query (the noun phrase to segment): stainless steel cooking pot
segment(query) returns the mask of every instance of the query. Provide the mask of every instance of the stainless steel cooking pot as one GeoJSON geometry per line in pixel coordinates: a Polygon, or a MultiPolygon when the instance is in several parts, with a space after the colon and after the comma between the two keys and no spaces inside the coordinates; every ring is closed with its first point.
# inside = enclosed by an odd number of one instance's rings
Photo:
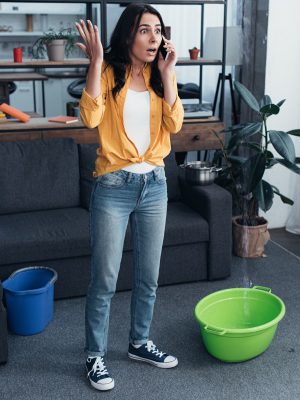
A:
{"type": "Polygon", "coordinates": [[[208,185],[213,183],[218,174],[222,169],[215,166],[208,162],[200,161],[193,161],[183,164],[179,165],[179,168],[184,171],[184,177],[190,184],[195,185],[208,185]]]}

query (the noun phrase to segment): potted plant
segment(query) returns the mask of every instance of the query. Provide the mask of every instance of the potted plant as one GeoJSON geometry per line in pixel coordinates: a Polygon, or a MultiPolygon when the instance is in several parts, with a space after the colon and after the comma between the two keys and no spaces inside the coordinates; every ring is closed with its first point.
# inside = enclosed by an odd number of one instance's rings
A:
{"type": "Polygon", "coordinates": [[[278,195],[284,203],[292,205],[293,201],[284,195],[274,186],[263,179],[266,170],[272,168],[275,164],[279,164],[300,175],[300,169],[296,164],[295,148],[291,136],[300,136],[300,129],[296,129],[286,132],[268,129],[267,122],[270,117],[279,113],[285,99],[274,105],[269,95],[265,95],[259,102],[248,89],[238,81],[233,85],[241,97],[257,114],[257,121],[236,125],[225,130],[231,133],[231,137],[226,146],[222,142],[222,150],[216,151],[213,162],[225,165],[216,182],[231,191],[233,196],[234,210],[233,227],[233,241],[235,254],[244,257],[258,257],[264,254],[264,246],[269,237],[267,229],[267,220],[259,215],[259,208],[265,212],[272,207],[274,195],[278,195]],[[275,156],[270,149],[271,143],[280,157],[275,156]]]}
{"type": "Polygon", "coordinates": [[[45,53],[47,52],[49,61],[60,61],[64,60],[64,55],[68,56],[73,49],[75,45],[77,38],[75,30],[71,28],[65,28],[61,29],[56,33],[53,28],[50,28],[48,32],[44,32],[43,36],[37,39],[32,48],[32,53],[34,58],[44,58],[45,53]]]}
{"type": "Polygon", "coordinates": [[[197,60],[199,55],[200,50],[196,47],[191,48],[193,49],[189,49],[190,59],[193,60],[197,60]]]}

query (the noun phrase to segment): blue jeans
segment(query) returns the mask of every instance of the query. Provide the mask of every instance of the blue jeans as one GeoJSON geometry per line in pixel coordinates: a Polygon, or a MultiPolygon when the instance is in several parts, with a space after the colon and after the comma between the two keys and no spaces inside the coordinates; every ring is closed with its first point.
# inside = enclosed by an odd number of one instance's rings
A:
{"type": "Polygon", "coordinates": [[[90,211],[90,228],[92,255],[91,264],[91,280],[88,290],[86,302],[86,351],[89,356],[102,356],[106,354],[110,307],[111,300],[115,292],[122,254],[125,235],[129,219],[132,233],[134,266],[134,279],[131,300],[131,327],[129,337],[130,342],[136,344],[146,343],[149,337],[149,332],[155,301],[162,246],[164,235],[167,206],[167,191],[164,167],[157,167],[152,171],[145,174],[138,174],[120,170],[100,176],[96,179],[92,193],[90,211]]]}

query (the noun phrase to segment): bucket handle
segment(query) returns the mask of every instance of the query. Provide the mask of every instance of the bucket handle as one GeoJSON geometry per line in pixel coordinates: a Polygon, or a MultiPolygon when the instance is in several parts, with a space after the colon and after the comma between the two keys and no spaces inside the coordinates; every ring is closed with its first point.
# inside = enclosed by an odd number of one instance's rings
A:
{"type": "Polygon", "coordinates": [[[207,332],[208,333],[216,334],[217,335],[221,335],[219,336],[226,334],[226,330],[212,327],[210,327],[206,325],[204,328],[207,332]]]}
{"type": "Polygon", "coordinates": [[[265,291],[269,293],[271,293],[271,288],[263,286],[259,286],[259,285],[257,286],[253,286],[252,289],[255,289],[265,291]]]}
{"type": "Polygon", "coordinates": [[[52,273],[53,271],[53,278],[49,281],[45,287],[51,286],[56,281],[58,276],[56,271],[53,269],[48,267],[36,266],[30,266],[32,267],[27,267],[20,269],[19,269],[15,271],[10,275],[8,279],[10,279],[14,276],[20,272],[29,270],[34,269],[46,269],[51,271],[52,273]]]}

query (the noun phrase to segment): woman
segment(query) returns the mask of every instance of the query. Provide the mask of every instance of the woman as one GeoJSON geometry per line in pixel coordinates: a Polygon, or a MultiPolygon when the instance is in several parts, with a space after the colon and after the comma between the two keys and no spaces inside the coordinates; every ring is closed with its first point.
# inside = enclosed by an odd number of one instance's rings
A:
{"type": "Polygon", "coordinates": [[[130,220],[134,251],[134,279],[131,303],[131,324],[128,354],[129,358],[150,363],[160,368],[172,368],[178,364],[177,358],[160,351],[149,339],[149,334],[156,294],[167,207],[167,192],[163,158],[170,153],[170,132],[176,132],[181,129],[183,118],[183,108],[178,96],[174,67],[176,63],[176,52],[172,43],[164,38],[165,28],[160,14],[152,6],[141,4],[131,4],[123,12],[112,35],[110,46],[104,56],[97,26],[81,20],[76,26],[84,42],[78,45],[91,61],[80,104],[81,118],[87,127],[98,127],[100,144],[94,174],[96,178],[91,198],[90,213],[90,225],[92,256],[91,267],[91,278],[86,301],[86,365],[88,377],[92,386],[101,391],[114,388],[114,381],[110,375],[105,364],[110,303],[115,291],[127,225],[130,220]],[[163,37],[165,42],[164,46],[168,53],[166,60],[159,50],[163,37]]]}

